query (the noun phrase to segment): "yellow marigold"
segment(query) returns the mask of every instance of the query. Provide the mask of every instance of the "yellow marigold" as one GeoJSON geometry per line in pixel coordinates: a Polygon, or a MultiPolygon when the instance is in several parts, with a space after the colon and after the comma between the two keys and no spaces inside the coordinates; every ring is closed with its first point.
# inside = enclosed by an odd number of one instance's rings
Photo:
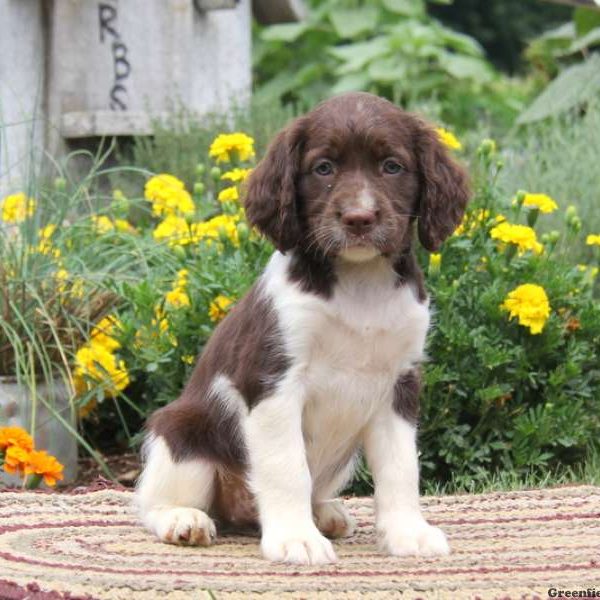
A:
{"type": "Polygon", "coordinates": [[[92,342],[78,350],[75,358],[76,366],[75,375],[85,380],[87,378],[101,383],[106,387],[105,392],[110,395],[114,395],[128,386],[130,381],[129,376],[124,361],[119,359],[101,344],[92,342]]]}
{"type": "Polygon", "coordinates": [[[51,255],[57,258],[60,256],[60,250],[53,247],[51,239],[56,229],[56,225],[52,224],[49,224],[39,230],[38,233],[39,242],[37,248],[38,252],[45,255],[51,255]]]}
{"type": "Polygon", "coordinates": [[[36,203],[34,199],[28,197],[23,193],[18,193],[4,197],[2,204],[2,219],[8,223],[19,223],[32,216],[35,211],[36,203]]]}
{"type": "Polygon", "coordinates": [[[127,220],[123,219],[114,219],[114,225],[117,231],[126,233],[135,234],[138,232],[127,220]]]}
{"type": "Polygon", "coordinates": [[[20,446],[12,445],[6,449],[4,457],[4,471],[10,474],[22,474],[28,461],[30,452],[20,446]]]}
{"type": "Polygon", "coordinates": [[[218,215],[207,221],[196,224],[195,231],[199,239],[210,240],[218,240],[221,234],[229,239],[234,246],[239,246],[239,239],[237,225],[240,218],[239,215],[229,215],[224,214],[218,215]]]}
{"type": "Polygon", "coordinates": [[[116,331],[121,330],[121,323],[118,318],[113,315],[109,315],[100,320],[93,328],[90,336],[93,343],[104,347],[108,352],[113,352],[121,347],[121,344],[114,337],[116,331]]]}
{"type": "Polygon", "coordinates": [[[194,363],[194,361],[195,357],[192,355],[183,355],[181,358],[182,362],[183,362],[190,365],[194,363]]]}
{"type": "Polygon", "coordinates": [[[103,235],[112,231],[116,228],[110,218],[104,215],[93,215],[91,219],[95,232],[99,235],[103,235]]]}
{"type": "Polygon", "coordinates": [[[502,222],[490,230],[491,237],[505,243],[515,244],[521,253],[529,249],[539,255],[543,250],[543,245],[538,242],[535,230],[528,226],[511,224],[507,222],[502,222]]]}
{"type": "Polygon", "coordinates": [[[209,156],[216,159],[216,162],[230,162],[233,152],[237,152],[240,161],[245,161],[251,158],[255,155],[254,148],[254,139],[240,131],[235,133],[218,135],[213,141],[209,150],[209,156]]]}
{"type": "MultiPolygon", "coordinates": [[[[471,213],[465,214],[461,223],[454,232],[454,235],[465,235],[469,236],[473,234],[477,228],[486,223],[490,217],[490,211],[486,209],[479,209],[471,213]]],[[[504,221],[507,219],[502,215],[497,215],[494,218],[494,222],[499,223],[504,221]]]]}
{"type": "Polygon", "coordinates": [[[554,200],[546,194],[532,193],[525,193],[523,201],[523,206],[540,210],[543,213],[551,213],[557,210],[558,206],[554,200]]]}
{"type": "Polygon", "coordinates": [[[238,182],[242,182],[246,180],[252,170],[253,169],[247,168],[248,169],[240,168],[235,168],[222,174],[221,177],[222,180],[229,180],[235,183],[238,182]]]}
{"type": "Polygon", "coordinates": [[[191,304],[190,299],[188,295],[182,287],[177,287],[167,293],[165,299],[166,304],[175,308],[189,307],[191,304]]]}
{"type": "Polygon", "coordinates": [[[447,147],[454,150],[462,150],[462,143],[458,140],[454,134],[444,128],[439,127],[435,130],[441,142],[447,147]]]}
{"type": "Polygon", "coordinates": [[[152,203],[152,210],[154,215],[159,217],[173,215],[187,215],[195,213],[195,206],[192,198],[185,188],[183,182],[174,176],[167,174],[160,174],[151,178],[146,182],[145,189],[145,198],[152,203]]]}
{"type": "Polygon", "coordinates": [[[217,322],[223,319],[229,310],[233,300],[223,295],[217,295],[211,303],[209,309],[209,317],[213,322],[217,322]]]}
{"type": "Polygon", "coordinates": [[[28,459],[24,467],[25,475],[35,475],[43,477],[44,482],[49,486],[54,486],[58,480],[63,480],[63,466],[54,456],[50,455],[42,449],[41,451],[33,451],[29,453],[28,459]]]}
{"type": "Polygon", "coordinates": [[[153,232],[153,236],[156,241],[166,241],[170,246],[181,245],[186,245],[198,240],[194,237],[193,226],[189,224],[184,218],[173,215],[169,215],[160,223],[156,227],[153,232]]]}
{"type": "Polygon", "coordinates": [[[589,245],[596,245],[600,246],[600,234],[591,234],[586,237],[586,244],[589,245]]]}
{"type": "Polygon", "coordinates": [[[524,284],[519,286],[510,292],[501,306],[501,309],[509,311],[509,319],[517,317],[520,325],[530,328],[530,333],[534,335],[540,333],[550,315],[551,308],[544,288],[535,284],[524,284]]]}
{"type": "Polygon", "coordinates": [[[441,263],[442,257],[441,253],[432,253],[429,257],[429,268],[430,272],[436,272],[440,270],[441,263]]]}
{"type": "Polygon", "coordinates": [[[220,202],[236,201],[239,199],[239,195],[238,190],[236,186],[232,186],[224,189],[219,193],[218,198],[220,202]]]}
{"type": "Polygon", "coordinates": [[[187,284],[189,276],[189,270],[185,268],[184,269],[180,269],[177,274],[177,277],[175,285],[177,287],[185,287],[187,284]]]}
{"type": "Polygon", "coordinates": [[[14,426],[8,426],[4,427],[0,427],[0,452],[5,451],[8,447],[17,446],[22,448],[27,451],[31,451],[33,448],[33,439],[25,430],[20,427],[14,426]]]}

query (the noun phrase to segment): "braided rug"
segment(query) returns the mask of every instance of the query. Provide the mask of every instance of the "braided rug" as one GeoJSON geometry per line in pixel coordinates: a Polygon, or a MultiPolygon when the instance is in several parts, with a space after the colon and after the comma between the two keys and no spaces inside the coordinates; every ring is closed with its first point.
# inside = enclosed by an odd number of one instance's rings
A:
{"type": "Polygon", "coordinates": [[[211,548],[192,548],[161,544],[140,526],[131,507],[131,492],[120,489],[83,489],[76,493],[0,492],[0,599],[9,600],[123,599],[132,600],[171,599],[303,598],[334,599],[369,598],[505,600],[547,598],[550,590],[577,590],[596,589],[600,598],[600,487],[578,486],[542,490],[423,498],[426,517],[446,531],[454,553],[442,558],[396,558],[383,556],[376,549],[373,528],[373,501],[369,498],[349,498],[345,502],[359,524],[354,537],[334,542],[340,561],[332,566],[302,567],[271,564],[260,557],[257,538],[224,535],[211,548]]]}

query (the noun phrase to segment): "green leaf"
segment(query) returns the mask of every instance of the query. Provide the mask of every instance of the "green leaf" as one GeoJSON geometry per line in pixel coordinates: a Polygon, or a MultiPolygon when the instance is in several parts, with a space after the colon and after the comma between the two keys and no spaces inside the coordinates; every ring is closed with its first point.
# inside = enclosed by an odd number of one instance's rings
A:
{"type": "Polygon", "coordinates": [[[261,38],[265,41],[271,41],[292,42],[296,40],[308,29],[308,25],[305,21],[301,23],[289,23],[273,25],[265,28],[261,34],[261,38]]]}
{"type": "Polygon", "coordinates": [[[359,42],[335,47],[329,49],[330,54],[345,63],[336,68],[336,74],[342,75],[362,69],[371,61],[377,57],[386,55],[389,51],[388,38],[385,36],[380,36],[366,42],[359,42]]]}
{"type": "Polygon", "coordinates": [[[573,41],[570,47],[566,50],[564,54],[572,54],[594,46],[600,44],[600,26],[588,32],[588,33],[584,36],[573,41]]]}
{"type": "Polygon", "coordinates": [[[407,73],[407,69],[406,65],[399,62],[397,57],[376,58],[368,67],[368,74],[371,79],[380,83],[395,83],[406,78],[407,73]]]}
{"type": "Polygon", "coordinates": [[[600,27],[600,11],[583,8],[576,8],[574,12],[573,19],[577,35],[581,36],[585,35],[595,28],[600,27]]]}
{"type": "Polygon", "coordinates": [[[422,16],[425,12],[424,4],[422,0],[382,0],[382,3],[385,8],[391,12],[407,16],[422,16]]]}
{"type": "Polygon", "coordinates": [[[336,9],[331,12],[329,16],[331,22],[336,32],[341,38],[348,39],[354,38],[363,33],[371,32],[376,28],[378,17],[378,11],[376,7],[372,6],[365,6],[355,9],[336,9]]]}
{"type": "Polygon", "coordinates": [[[368,75],[362,71],[357,73],[350,73],[340,78],[334,86],[330,90],[332,95],[338,94],[351,91],[362,91],[366,89],[370,81],[368,75]]]}
{"type": "Polygon", "coordinates": [[[549,85],[517,119],[517,124],[527,124],[560,114],[579,105],[584,102],[593,98],[600,90],[600,53],[591,54],[589,59],[583,63],[571,66],[565,70],[555,79],[549,85]]]}
{"type": "Polygon", "coordinates": [[[483,59],[446,52],[440,56],[440,65],[447,73],[458,79],[472,79],[481,83],[489,82],[493,77],[493,73],[490,67],[483,59]]]}

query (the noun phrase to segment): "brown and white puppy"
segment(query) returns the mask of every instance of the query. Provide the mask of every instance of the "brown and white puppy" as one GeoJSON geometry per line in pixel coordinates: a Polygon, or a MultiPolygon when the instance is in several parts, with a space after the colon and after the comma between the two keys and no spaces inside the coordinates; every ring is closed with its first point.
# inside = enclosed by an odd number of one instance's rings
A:
{"type": "Polygon", "coordinates": [[[357,454],[362,447],[374,478],[378,531],[384,550],[395,555],[436,555],[450,551],[443,532],[425,522],[419,507],[416,425],[419,387],[418,364],[423,358],[429,319],[428,300],[411,246],[415,221],[420,242],[434,252],[460,222],[468,199],[467,179],[428,126],[387,101],[365,93],[351,93],[327,100],[280,132],[248,181],[246,201],[247,218],[278,247],[264,273],[213,334],[180,398],[152,415],[145,447],[145,466],[136,492],[143,523],[164,542],[209,545],[217,535],[213,518],[239,526],[260,525],[262,554],[270,560],[307,564],[332,562],[336,557],[328,538],[349,535],[353,529],[352,520],[335,496],[352,475],[357,454]]]}

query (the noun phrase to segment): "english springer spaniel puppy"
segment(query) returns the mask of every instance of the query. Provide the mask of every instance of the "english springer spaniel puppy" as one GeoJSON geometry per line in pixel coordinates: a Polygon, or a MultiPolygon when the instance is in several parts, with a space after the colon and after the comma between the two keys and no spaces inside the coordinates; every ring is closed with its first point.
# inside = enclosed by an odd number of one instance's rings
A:
{"type": "Polygon", "coordinates": [[[395,556],[447,554],[450,550],[443,531],[428,524],[420,512],[416,427],[418,411],[419,373],[429,321],[429,301],[411,245],[415,223],[421,245],[434,252],[460,223],[468,198],[467,178],[428,125],[387,101],[366,93],[351,93],[329,99],[279,133],[248,180],[245,202],[247,217],[277,247],[260,279],[215,330],[180,397],[151,416],[144,450],[145,464],[136,492],[137,503],[145,526],[166,543],[210,546],[216,536],[215,522],[241,527],[260,526],[262,554],[269,560],[303,564],[331,563],[337,559],[329,539],[351,535],[355,524],[341,501],[334,498],[352,476],[359,451],[363,450],[374,479],[377,529],[383,550],[395,556]]]}

